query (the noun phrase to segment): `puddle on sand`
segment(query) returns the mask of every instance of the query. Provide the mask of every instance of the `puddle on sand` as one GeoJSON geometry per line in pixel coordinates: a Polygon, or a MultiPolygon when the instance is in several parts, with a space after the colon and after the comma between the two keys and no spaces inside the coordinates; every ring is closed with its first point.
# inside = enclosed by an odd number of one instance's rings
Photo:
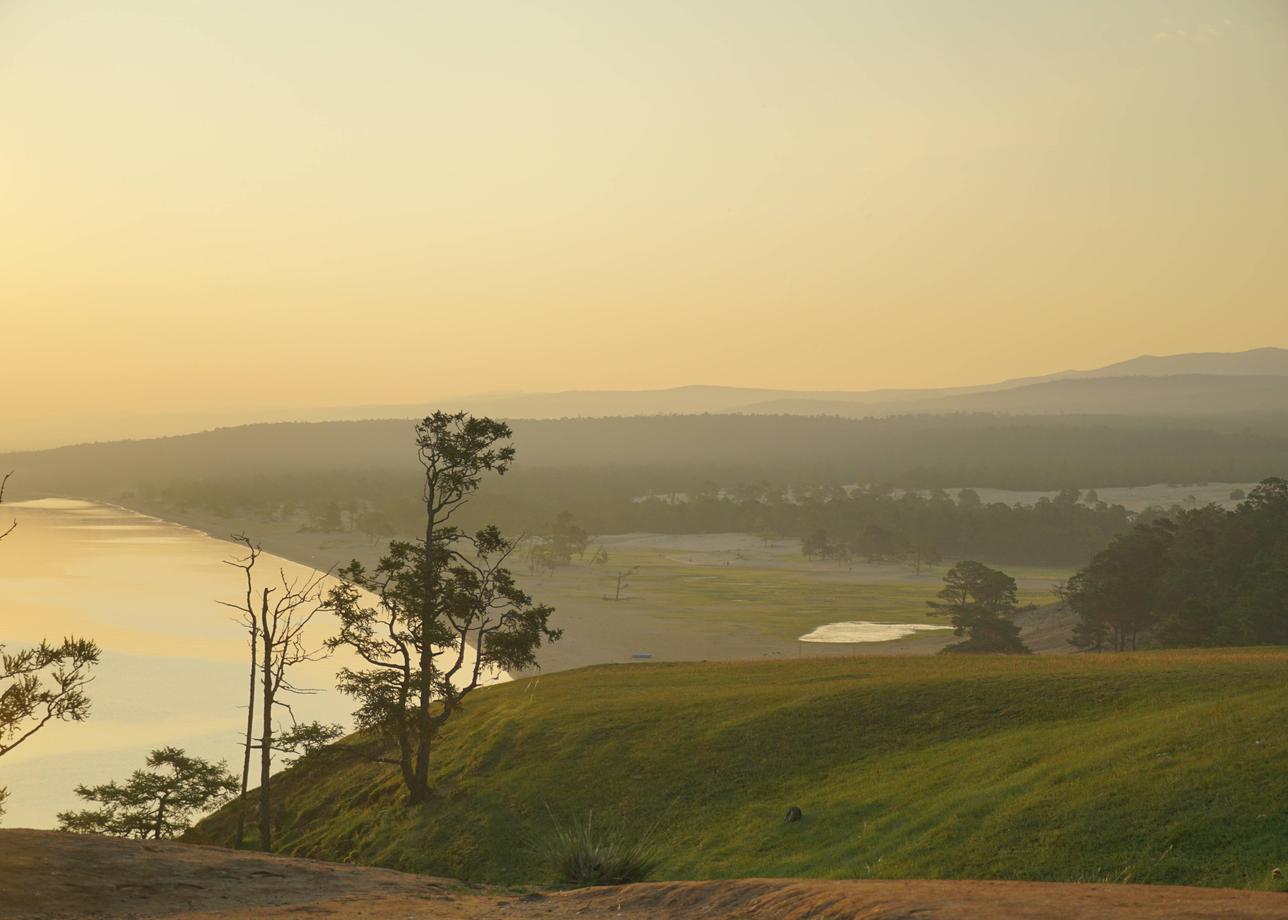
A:
{"type": "Polygon", "coordinates": [[[903,638],[920,631],[931,630],[942,630],[947,627],[935,624],[879,623],[864,621],[851,621],[825,624],[800,637],[800,641],[834,643],[851,643],[888,641],[903,638]]]}

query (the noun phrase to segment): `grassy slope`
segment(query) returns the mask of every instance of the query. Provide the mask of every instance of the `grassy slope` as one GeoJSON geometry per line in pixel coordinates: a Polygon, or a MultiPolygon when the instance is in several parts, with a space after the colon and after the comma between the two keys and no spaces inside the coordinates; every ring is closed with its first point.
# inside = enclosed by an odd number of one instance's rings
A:
{"type": "MultiPolygon", "coordinates": [[[[422,810],[403,807],[397,778],[387,766],[300,766],[284,775],[278,787],[288,798],[279,839],[283,851],[491,881],[545,881],[546,872],[528,844],[550,828],[546,806],[563,817],[593,812],[597,821],[653,833],[662,855],[659,877],[805,876],[834,877],[951,877],[1127,881],[1269,887],[1271,867],[1288,858],[1288,801],[1282,781],[1288,762],[1288,652],[1258,650],[1012,659],[905,658],[593,667],[485,690],[464,718],[449,727],[436,754],[438,797],[422,810]],[[790,803],[805,810],[804,821],[783,825],[781,817],[790,803]]],[[[198,838],[226,842],[231,824],[227,810],[201,825],[198,838]]]]}
{"type": "MultiPolygon", "coordinates": [[[[759,559],[724,568],[711,556],[685,552],[634,551],[612,553],[609,564],[601,569],[570,565],[551,578],[531,580],[530,592],[559,606],[561,592],[580,592],[585,599],[597,599],[612,591],[616,572],[630,569],[627,607],[647,611],[653,616],[719,631],[750,628],[772,638],[791,641],[821,625],[839,621],[860,620],[880,622],[948,624],[931,616],[925,603],[935,599],[951,561],[928,569],[918,578],[907,566],[811,562],[798,555],[777,557],[772,566],[759,559]],[[675,561],[676,556],[702,559],[701,565],[675,561]]],[[[1003,565],[1004,570],[1021,582],[1020,602],[1044,605],[1056,600],[1052,585],[1071,576],[1070,570],[1003,565]]]]}

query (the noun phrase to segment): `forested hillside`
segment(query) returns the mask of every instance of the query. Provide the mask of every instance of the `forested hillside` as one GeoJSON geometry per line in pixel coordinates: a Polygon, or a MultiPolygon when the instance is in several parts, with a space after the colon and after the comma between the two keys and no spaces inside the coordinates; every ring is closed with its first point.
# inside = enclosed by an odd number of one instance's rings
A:
{"type": "Polygon", "coordinates": [[[1067,583],[1064,599],[1080,618],[1074,641],[1082,648],[1096,651],[1134,649],[1140,644],[1176,647],[1288,644],[1288,481],[1273,477],[1260,484],[1233,510],[1210,507],[1183,510],[1166,518],[1138,523],[1129,531],[1118,536],[1067,583]]]}
{"type": "MultiPolygon", "coordinates": [[[[592,534],[644,531],[679,533],[735,531],[813,540],[818,555],[846,558],[928,560],[968,556],[1020,564],[1079,565],[1136,520],[1122,508],[1097,502],[1091,488],[1164,482],[1255,481],[1288,469],[1288,435],[1276,416],[1192,423],[1113,419],[962,415],[863,420],[730,415],[518,421],[513,424],[518,459],[513,471],[489,484],[461,523],[496,522],[512,532],[539,533],[564,510],[592,534]],[[970,492],[948,496],[943,487],[1064,489],[1063,495],[1022,508],[980,501],[970,492]]],[[[160,514],[198,512],[233,521],[277,520],[320,531],[355,530],[377,537],[415,534],[420,512],[409,422],[389,420],[250,426],[155,440],[95,444],[7,456],[15,491],[101,498],[160,514]]]]}
{"type": "MultiPolygon", "coordinates": [[[[629,484],[634,493],[692,491],[709,480],[728,487],[739,481],[820,485],[873,482],[909,487],[1079,488],[1161,482],[1257,481],[1288,466],[1288,413],[1205,420],[1116,417],[1034,417],[973,414],[854,420],[831,417],[709,415],[515,421],[512,426],[519,455],[517,470],[593,468],[629,484]]],[[[0,465],[16,471],[14,489],[105,493],[181,481],[245,481],[249,478],[405,469],[413,423],[405,420],[254,425],[168,438],[83,445],[0,456],[0,465]]]]}

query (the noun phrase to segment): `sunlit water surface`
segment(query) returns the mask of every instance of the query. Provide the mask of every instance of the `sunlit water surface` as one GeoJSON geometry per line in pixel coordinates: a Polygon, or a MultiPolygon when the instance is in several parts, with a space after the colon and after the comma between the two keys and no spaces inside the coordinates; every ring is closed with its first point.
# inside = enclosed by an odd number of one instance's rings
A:
{"type": "MultiPolygon", "coordinates": [[[[244,598],[244,575],[223,562],[236,556],[238,547],[197,531],[114,507],[73,500],[47,499],[3,506],[20,525],[0,546],[0,642],[12,648],[69,635],[93,638],[104,652],[89,692],[94,704],[89,722],[51,725],[0,759],[0,785],[9,789],[4,826],[53,827],[58,811],[84,805],[73,793],[74,786],[125,778],[153,748],[171,744],[202,756],[225,760],[239,772],[248,680],[247,636],[237,622],[237,613],[216,603],[244,598]]],[[[289,699],[299,719],[351,723],[352,701],[334,690],[334,672],[349,659],[332,659],[299,666],[293,683],[321,692],[289,699]]],[[[264,578],[308,576],[307,568],[265,553],[255,569],[264,578]]],[[[309,644],[318,646],[334,632],[334,621],[323,613],[312,622],[309,644]]]]}
{"type": "Polygon", "coordinates": [[[921,631],[943,631],[943,625],[908,623],[880,623],[865,621],[850,621],[827,624],[820,626],[808,633],[799,637],[800,641],[830,643],[853,643],[887,641],[903,638],[921,631]]]}

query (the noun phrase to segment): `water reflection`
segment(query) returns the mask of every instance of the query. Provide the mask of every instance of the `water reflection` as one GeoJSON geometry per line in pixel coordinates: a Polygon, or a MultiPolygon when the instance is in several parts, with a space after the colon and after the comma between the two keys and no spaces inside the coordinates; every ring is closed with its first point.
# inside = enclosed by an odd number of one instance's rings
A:
{"type": "MultiPolygon", "coordinates": [[[[5,504],[20,525],[0,548],[0,643],[17,646],[71,634],[94,639],[103,649],[103,659],[90,690],[94,708],[89,723],[53,724],[0,760],[0,785],[10,789],[5,826],[49,827],[59,810],[79,806],[72,787],[127,776],[152,748],[174,744],[199,755],[239,762],[238,738],[244,729],[247,656],[245,636],[233,611],[216,603],[245,595],[241,572],[222,563],[238,553],[236,546],[190,529],[111,506],[64,498],[5,504]]],[[[332,690],[335,671],[347,658],[302,664],[295,673],[297,686],[321,689],[317,694],[291,700],[299,718],[349,723],[352,701],[332,690]]],[[[306,568],[265,553],[255,570],[265,579],[306,574],[306,568]]],[[[334,633],[331,619],[320,616],[312,624],[311,645],[334,633]]]]}

